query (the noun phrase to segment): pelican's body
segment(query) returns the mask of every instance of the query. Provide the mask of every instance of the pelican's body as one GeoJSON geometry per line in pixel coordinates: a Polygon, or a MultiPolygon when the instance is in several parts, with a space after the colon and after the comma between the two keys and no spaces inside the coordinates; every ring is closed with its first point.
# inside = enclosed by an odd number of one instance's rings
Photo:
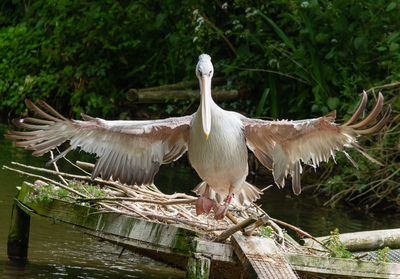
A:
{"type": "Polygon", "coordinates": [[[313,119],[293,121],[267,121],[247,118],[237,113],[223,110],[213,100],[211,94],[211,81],[214,71],[210,55],[201,54],[195,71],[200,83],[200,107],[194,115],[157,120],[135,121],[108,121],[83,115],[83,121],[67,119],[44,102],[39,100],[40,108],[26,99],[26,104],[42,118],[28,118],[12,122],[17,126],[31,131],[9,131],[7,137],[14,140],[15,145],[34,150],[34,155],[40,156],[68,140],[71,146],[56,156],[53,161],[65,156],[69,151],[78,147],[87,152],[94,153],[99,157],[92,174],[93,178],[101,175],[103,179],[113,179],[129,185],[151,184],[160,166],[178,160],[187,150],[191,164],[203,181],[193,190],[200,196],[196,204],[197,214],[214,210],[216,219],[223,219],[233,196],[242,204],[254,201],[260,197],[261,191],[245,181],[248,171],[248,147],[263,165],[272,171],[276,185],[284,187],[285,179],[290,173],[294,193],[299,194],[301,190],[300,182],[303,163],[317,167],[321,161],[326,161],[337,151],[345,152],[343,147],[350,146],[355,148],[369,159],[375,162],[356,142],[356,136],[375,133],[382,129],[389,117],[391,110],[389,105],[381,120],[369,128],[363,129],[377,118],[383,106],[383,97],[380,93],[375,107],[362,121],[355,123],[365,109],[367,96],[365,92],[358,108],[346,124],[338,125],[334,123],[335,113],[313,119]]]}
{"type": "Polygon", "coordinates": [[[212,123],[211,128],[211,132],[207,140],[204,136],[201,119],[201,110],[198,110],[194,116],[190,131],[188,150],[188,157],[191,164],[202,180],[206,182],[213,190],[222,195],[228,195],[229,188],[232,184],[235,193],[240,189],[248,173],[248,155],[242,123],[239,117],[236,113],[224,110],[212,102],[210,105],[212,123]]]}

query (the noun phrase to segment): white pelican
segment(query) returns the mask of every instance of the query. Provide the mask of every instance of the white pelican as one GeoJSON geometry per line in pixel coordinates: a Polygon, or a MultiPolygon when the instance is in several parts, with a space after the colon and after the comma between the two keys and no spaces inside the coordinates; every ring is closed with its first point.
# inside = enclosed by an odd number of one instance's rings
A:
{"type": "Polygon", "coordinates": [[[352,146],[373,162],[377,162],[365,153],[356,142],[357,136],[371,134],[380,131],[387,121],[391,112],[389,105],[382,118],[369,128],[365,127],[375,120],[383,107],[383,97],[380,92],[372,112],[359,122],[355,123],[365,109],[367,96],[365,92],[358,108],[346,124],[339,125],[334,123],[335,111],[319,118],[295,121],[267,121],[248,118],[238,113],[224,110],[213,101],[211,93],[211,82],[214,71],[210,55],[201,54],[196,69],[196,75],[199,79],[201,100],[198,110],[193,115],[159,120],[133,121],[108,121],[82,114],[83,120],[71,120],[64,117],[44,102],[39,100],[40,108],[27,99],[25,104],[42,118],[27,118],[13,121],[15,126],[31,131],[9,131],[7,137],[13,140],[15,145],[34,150],[33,155],[40,156],[69,140],[70,146],[56,157],[53,162],[66,155],[69,151],[78,147],[87,152],[96,154],[98,158],[92,174],[93,179],[100,174],[103,179],[113,179],[131,185],[135,184],[140,185],[152,183],[160,165],[175,161],[187,151],[190,163],[203,181],[193,190],[200,196],[196,204],[197,214],[208,213],[213,209],[217,220],[224,217],[233,196],[241,203],[251,202],[259,198],[261,193],[259,189],[245,181],[248,171],[248,147],[263,165],[272,171],[275,182],[279,187],[284,187],[287,174],[291,174],[293,191],[298,195],[301,191],[300,181],[303,163],[317,167],[321,161],[327,161],[337,151],[344,151],[344,147],[352,146]],[[224,197],[223,204],[219,202],[224,197]]]}

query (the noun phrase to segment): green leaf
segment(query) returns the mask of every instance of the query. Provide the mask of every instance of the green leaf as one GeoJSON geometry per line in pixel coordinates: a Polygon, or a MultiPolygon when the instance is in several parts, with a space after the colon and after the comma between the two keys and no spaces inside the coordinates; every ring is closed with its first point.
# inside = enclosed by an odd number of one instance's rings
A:
{"type": "Polygon", "coordinates": [[[386,11],[390,11],[396,8],[396,4],[397,6],[396,2],[392,2],[387,6],[386,11]]]}
{"type": "Polygon", "coordinates": [[[318,33],[315,38],[316,42],[319,43],[325,43],[329,41],[329,36],[330,38],[329,34],[322,33],[318,33]]]}
{"type": "Polygon", "coordinates": [[[259,14],[269,23],[270,23],[273,28],[278,35],[284,42],[284,43],[294,51],[297,50],[292,42],[278,25],[271,19],[260,11],[259,10],[259,14]]]}
{"type": "Polygon", "coordinates": [[[325,59],[329,60],[330,59],[334,57],[335,53],[335,47],[334,47],[329,51],[330,52],[325,55],[325,59]]]}
{"type": "Polygon", "coordinates": [[[339,103],[339,99],[336,97],[329,97],[327,101],[327,104],[330,110],[335,110],[337,107],[339,103]]]}
{"type": "Polygon", "coordinates": [[[391,43],[389,48],[391,52],[397,52],[399,48],[399,44],[397,43],[391,43]]]}
{"type": "Polygon", "coordinates": [[[399,37],[400,33],[400,32],[396,32],[392,33],[387,39],[387,42],[390,43],[394,41],[399,37]]]}
{"type": "Polygon", "coordinates": [[[266,88],[264,91],[258,104],[257,107],[256,111],[255,116],[258,117],[262,115],[263,111],[267,98],[268,95],[270,91],[270,88],[266,88]]]}
{"type": "Polygon", "coordinates": [[[357,37],[354,41],[354,46],[357,50],[362,49],[366,49],[367,47],[367,39],[364,37],[357,37]]]}

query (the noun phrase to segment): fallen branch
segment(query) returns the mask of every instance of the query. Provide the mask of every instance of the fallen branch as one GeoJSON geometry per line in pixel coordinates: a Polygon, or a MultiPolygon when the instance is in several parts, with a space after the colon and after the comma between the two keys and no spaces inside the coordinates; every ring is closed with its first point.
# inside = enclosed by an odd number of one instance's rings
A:
{"type": "Polygon", "coordinates": [[[81,197],[86,198],[87,198],[87,196],[67,186],[63,185],[63,184],[48,178],[43,176],[34,174],[16,169],[3,165],[3,169],[7,169],[14,172],[25,175],[38,178],[49,182],[73,193],[81,197]]]}
{"type": "MultiPolygon", "coordinates": [[[[95,164],[86,162],[78,161],[76,161],[76,164],[72,164],[75,166],[83,170],[85,169],[90,170],[90,171],[94,169],[95,164]]],[[[89,173],[85,171],[85,173],[89,174],[89,173]]],[[[63,157],[66,159],[68,158],[63,157]]]]}
{"type": "Polygon", "coordinates": [[[230,219],[234,224],[238,224],[239,222],[237,220],[231,213],[227,212],[226,215],[226,217],[230,219]]]}
{"type": "Polygon", "coordinates": [[[365,257],[369,255],[369,253],[363,253],[363,254],[353,257],[350,259],[357,260],[358,260],[365,257]]]}
{"type": "Polygon", "coordinates": [[[161,205],[165,205],[184,204],[188,204],[193,203],[197,200],[189,199],[180,199],[176,200],[162,201],[145,199],[141,199],[125,197],[106,197],[102,198],[82,198],[77,200],[82,201],[88,202],[109,201],[129,201],[134,202],[151,203],[161,205]]]}
{"type": "Polygon", "coordinates": [[[269,218],[274,222],[280,224],[289,228],[293,230],[300,235],[304,237],[310,238],[319,244],[326,249],[331,252],[333,252],[330,248],[325,245],[320,241],[319,240],[308,233],[295,226],[282,221],[274,218],[269,218]]]}
{"type": "MultiPolygon", "coordinates": [[[[188,81],[182,81],[174,84],[170,84],[152,87],[138,89],[134,89],[134,90],[143,91],[141,92],[150,91],[158,91],[179,90],[185,90],[191,88],[197,88],[199,84],[199,80],[192,80],[188,81]]],[[[213,84],[216,85],[220,85],[227,81],[225,79],[224,77],[214,77],[213,80],[213,84]]]]}
{"type": "Polygon", "coordinates": [[[395,82],[391,83],[378,86],[373,87],[365,91],[367,92],[367,93],[371,91],[374,92],[375,89],[379,89],[391,87],[400,86],[400,81],[395,82]]]}
{"type": "Polygon", "coordinates": [[[233,234],[238,231],[243,229],[256,222],[257,220],[257,219],[253,217],[249,217],[243,221],[229,228],[223,232],[214,239],[214,242],[220,242],[226,239],[233,234]]]}
{"type": "MultiPolygon", "coordinates": [[[[64,184],[64,185],[68,185],[68,183],[64,178],[62,175],[58,175],[58,176],[64,184]]],[[[54,167],[57,172],[59,172],[59,170],[56,162],[53,162],[53,164],[54,167]]],[[[54,155],[52,149],[50,152],[51,160],[53,161],[54,159],[54,155]]]]}
{"type": "MultiPolygon", "coordinates": [[[[130,89],[127,93],[127,100],[137,103],[163,103],[167,101],[179,100],[198,99],[199,91],[197,90],[155,90],[155,91],[135,89],[130,89]]],[[[239,96],[238,90],[217,90],[213,92],[213,98],[222,101],[237,99],[239,96]]]]}
{"type": "Polygon", "coordinates": [[[174,196],[178,197],[195,198],[185,194],[182,194],[178,193],[173,195],[167,195],[161,194],[144,189],[141,188],[137,186],[130,187],[124,186],[121,184],[117,182],[104,180],[99,178],[94,178],[96,179],[92,180],[90,176],[88,176],[78,175],[55,171],[44,168],[35,167],[23,164],[16,162],[11,162],[11,164],[19,166],[25,168],[43,172],[52,174],[57,175],[61,175],[67,177],[84,180],[87,181],[94,181],[100,183],[108,185],[113,186],[125,192],[126,193],[128,193],[134,189],[140,192],[148,193],[149,194],[153,194],[159,197],[173,198],[174,196]]]}

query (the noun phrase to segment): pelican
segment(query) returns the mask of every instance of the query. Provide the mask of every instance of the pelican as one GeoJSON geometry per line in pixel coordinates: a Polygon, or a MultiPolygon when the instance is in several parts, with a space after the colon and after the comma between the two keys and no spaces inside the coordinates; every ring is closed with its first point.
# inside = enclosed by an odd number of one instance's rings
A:
{"type": "Polygon", "coordinates": [[[336,115],[335,111],[319,118],[293,121],[268,121],[248,118],[238,113],[224,110],[214,102],[211,92],[211,83],[214,71],[210,55],[201,54],[195,70],[200,86],[200,104],[198,109],[193,115],[157,120],[131,121],[109,121],[82,114],[83,120],[73,120],[65,118],[46,103],[39,99],[38,106],[29,100],[25,101],[26,105],[40,117],[38,118],[29,117],[13,121],[14,125],[27,131],[9,131],[6,137],[13,140],[15,145],[34,151],[33,155],[40,156],[67,141],[71,145],[52,159],[51,163],[65,156],[71,150],[78,148],[98,156],[92,175],[92,179],[100,175],[104,179],[113,179],[129,185],[151,184],[161,165],[170,163],[178,159],[187,151],[190,163],[203,181],[195,187],[194,192],[199,195],[196,205],[196,214],[209,213],[213,210],[215,219],[222,219],[225,215],[233,197],[240,204],[250,203],[260,198],[261,190],[245,181],[248,174],[248,147],[266,168],[271,169],[276,185],[284,188],[286,176],[290,174],[293,191],[297,196],[301,191],[301,183],[302,163],[315,167],[334,156],[336,151],[343,151],[352,163],[356,164],[345,151],[345,147],[353,147],[370,160],[379,163],[368,155],[357,143],[357,137],[379,132],[387,122],[391,112],[389,105],[380,120],[376,120],[383,107],[383,95],[379,93],[375,107],[365,118],[357,122],[366,107],[367,95],[363,92],[361,102],[352,117],[345,123],[341,125],[334,123],[336,115]]]}

